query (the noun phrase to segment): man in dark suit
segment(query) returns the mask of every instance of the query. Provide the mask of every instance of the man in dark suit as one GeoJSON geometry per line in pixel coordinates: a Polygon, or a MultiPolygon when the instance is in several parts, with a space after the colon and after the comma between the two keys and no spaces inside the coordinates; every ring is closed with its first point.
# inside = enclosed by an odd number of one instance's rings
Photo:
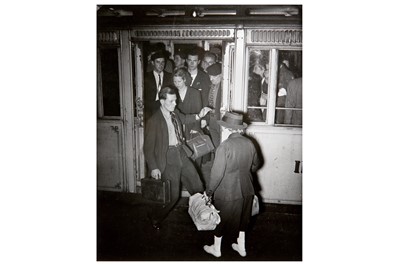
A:
{"type": "Polygon", "coordinates": [[[165,51],[158,51],[151,56],[151,64],[153,68],[153,71],[146,73],[144,79],[144,116],[146,122],[159,107],[160,105],[158,97],[158,93],[162,87],[169,86],[173,84],[172,78],[172,74],[164,71],[166,59],[165,51]]]}
{"type": "MultiPolygon", "coordinates": [[[[286,91],[287,91],[285,107],[290,108],[302,108],[302,78],[300,77],[289,81],[286,91]]],[[[284,123],[287,124],[298,125],[302,125],[302,111],[300,110],[285,110],[285,118],[284,123]]]]}
{"type": "Polygon", "coordinates": [[[180,197],[181,191],[181,181],[191,195],[204,190],[201,180],[193,164],[184,150],[184,142],[181,119],[185,123],[187,123],[202,119],[210,109],[204,107],[199,114],[183,115],[179,111],[175,111],[177,96],[176,90],[168,87],[165,87],[160,90],[159,96],[161,106],[147,122],[144,146],[144,155],[152,178],[158,179],[169,180],[171,185],[170,202],[163,207],[155,205],[150,215],[154,229],[159,229],[161,222],[165,219],[180,197]]]}
{"type": "MultiPolygon", "coordinates": [[[[287,60],[283,60],[279,67],[278,86],[277,98],[276,107],[285,107],[286,97],[286,89],[289,82],[289,81],[294,79],[294,74],[289,69],[289,61],[287,60]]],[[[284,120],[285,110],[276,110],[276,113],[275,124],[283,124],[284,120]]]]}
{"type": "Polygon", "coordinates": [[[260,162],[255,148],[252,141],[242,135],[247,126],[243,121],[243,115],[231,112],[227,112],[222,119],[217,121],[222,127],[229,137],[219,145],[216,151],[215,160],[211,172],[211,181],[207,184],[206,193],[208,198],[214,197],[214,205],[220,212],[221,221],[214,231],[214,244],[210,246],[204,246],[205,251],[217,257],[221,257],[221,244],[222,236],[232,233],[238,233],[238,243],[232,244],[232,248],[242,256],[246,256],[245,243],[245,232],[249,223],[251,215],[253,198],[255,194],[253,183],[252,172],[256,171],[260,166],[260,162]]]}
{"type": "Polygon", "coordinates": [[[186,60],[188,67],[188,71],[191,77],[191,79],[190,86],[200,91],[202,99],[203,107],[207,106],[207,105],[211,83],[208,74],[206,73],[202,70],[198,68],[198,67],[201,62],[200,52],[196,49],[193,50],[189,52],[186,60]]]}

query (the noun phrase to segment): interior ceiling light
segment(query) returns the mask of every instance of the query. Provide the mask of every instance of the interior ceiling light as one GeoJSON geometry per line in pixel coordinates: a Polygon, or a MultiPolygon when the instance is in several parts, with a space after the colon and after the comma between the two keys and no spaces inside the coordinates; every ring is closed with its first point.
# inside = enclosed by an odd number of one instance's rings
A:
{"type": "Polygon", "coordinates": [[[292,7],[268,7],[270,8],[251,9],[248,10],[248,14],[251,15],[281,15],[288,16],[297,15],[300,13],[299,12],[298,8],[292,7]]]}
{"type": "Polygon", "coordinates": [[[146,11],[146,16],[155,16],[159,17],[174,16],[183,16],[185,15],[185,11],[179,10],[154,10],[150,11],[146,11]]]}
{"type": "Polygon", "coordinates": [[[235,10],[203,10],[201,9],[197,11],[198,16],[200,17],[209,16],[213,16],[213,15],[217,16],[232,15],[236,15],[237,11],[235,10]]]}

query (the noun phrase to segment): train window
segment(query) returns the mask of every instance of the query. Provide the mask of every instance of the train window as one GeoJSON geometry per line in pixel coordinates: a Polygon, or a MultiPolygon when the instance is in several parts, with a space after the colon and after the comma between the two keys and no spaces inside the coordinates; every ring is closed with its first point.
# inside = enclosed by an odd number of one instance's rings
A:
{"type": "Polygon", "coordinates": [[[114,47],[106,48],[99,48],[99,55],[98,59],[99,63],[98,80],[98,93],[99,101],[98,108],[101,110],[98,110],[98,114],[100,117],[107,116],[113,116],[120,117],[120,102],[119,81],[119,77],[118,48],[114,47]]]}
{"type": "Polygon", "coordinates": [[[278,58],[278,67],[277,90],[275,118],[275,125],[294,126],[302,126],[302,51],[290,51],[280,50],[278,58]]]}
{"type": "Polygon", "coordinates": [[[267,49],[249,48],[249,56],[248,79],[248,99],[247,106],[247,120],[251,122],[261,122],[266,121],[267,106],[267,99],[269,87],[268,85],[269,81],[269,66],[270,50],[267,49]]]}

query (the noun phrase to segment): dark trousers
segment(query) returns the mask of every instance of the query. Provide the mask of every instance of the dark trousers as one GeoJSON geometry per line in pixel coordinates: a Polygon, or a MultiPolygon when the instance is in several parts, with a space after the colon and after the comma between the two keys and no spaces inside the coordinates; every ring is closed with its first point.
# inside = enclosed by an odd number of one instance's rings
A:
{"type": "Polygon", "coordinates": [[[220,211],[219,216],[220,214],[221,222],[217,226],[214,232],[214,236],[220,237],[226,235],[237,237],[240,231],[246,231],[250,221],[252,208],[253,196],[249,196],[244,198],[233,201],[214,200],[214,205],[216,209],[220,211]]]}
{"type": "Polygon", "coordinates": [[[164,180],[170,180],[171,190],[171,195],[170,193],[171,201],[164,206],[157,205],[153,207],[152,215],[152,219],[160,223],[165,219],[171,210],[172,210],[179,199],[181,194],[181,182],[191,195],[196,193],[200,193],[204,192],[204,188],[198,173],[195,167],[181,147],[169,147],[167,154],[167,158],[166,167],[164,171],[160,177],[164,180]]]}

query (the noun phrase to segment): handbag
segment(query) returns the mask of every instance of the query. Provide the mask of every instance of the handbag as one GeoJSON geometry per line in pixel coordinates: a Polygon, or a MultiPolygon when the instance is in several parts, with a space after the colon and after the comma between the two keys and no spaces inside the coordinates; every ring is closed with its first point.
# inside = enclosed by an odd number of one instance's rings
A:
{"type": "Polygon", "coordinates": [[[141,190],[142,196],[143,198],[157,203],[161,203],[165,204],[170,202],[170,181],[168,180],[160,180],[162,179],[157,180],[152,178],[145,178],[141,180],[141,190]]]}
{"type": "Polygon", "coordinates": [[[252,216],[254,216],[258,214],[259,214],[259,200],[257,196],[255,195],[254,195],[252,207],[252,216]]]}
{"type": "Polygon", "coordinates": [[[186,143],[193,153],[190,157],[194,160],[207,154],[214,150],[214,146],[212,142],[210,137],[208,135],[204,135],[200,133],[190,134],[192,135],[198,135],[188,140],[187,141],[186,143]]]}
{"type": "Polygon", "coordinates": [[[197,230],[201,231],[214,230],[221,220],[219,215],[219,211],[211,204],[207,205],[206,199],[201,193],[197,193],[189,197],[189,205],[188,212],[194,223],[197,229],[197,230]]]}

